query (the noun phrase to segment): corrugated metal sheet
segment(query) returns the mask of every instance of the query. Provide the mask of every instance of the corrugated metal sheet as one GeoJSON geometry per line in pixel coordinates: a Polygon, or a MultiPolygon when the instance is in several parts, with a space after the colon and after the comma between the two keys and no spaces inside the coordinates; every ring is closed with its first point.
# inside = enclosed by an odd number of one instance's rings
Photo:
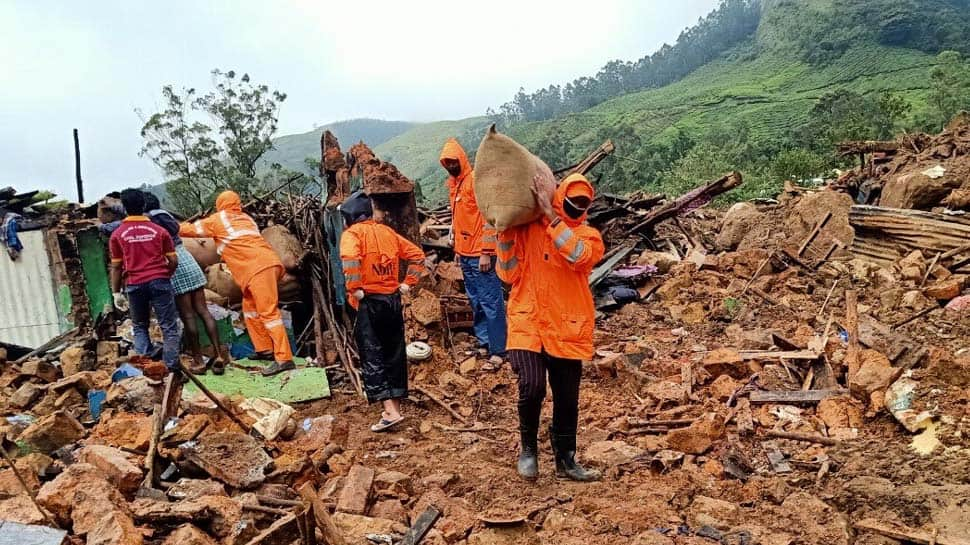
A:
{"type": "Polygon", "coordinates": [[[60,333],[58,314],[50,264],[42,230],[23,232],[19,234],[24,249],[18,261],[12,261],[4,250],[0,251],[0,314],[0,340],[34,349],[60,333]]]}

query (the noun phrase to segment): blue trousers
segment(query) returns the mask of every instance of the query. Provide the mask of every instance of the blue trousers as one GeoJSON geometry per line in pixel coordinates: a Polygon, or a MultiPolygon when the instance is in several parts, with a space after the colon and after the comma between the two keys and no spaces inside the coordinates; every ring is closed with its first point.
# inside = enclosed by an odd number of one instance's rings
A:
{"type": "Polygon", "coordinates": [[[501,283],[495,271],[496,257],[492,256],[492,266],[489,272],[480,272],[479,267],[479,257],[472,257],[460,256],[460,263],[463,274],[466,291],[473,309],[474,321],[474,333],[480,344],[488,347],[489,355],[504,355],[506,350],[507,328],[505,305],[501,283]]]}
{"type": "Polygon", "coordinates": [[[176,307],[174,290],[169,279],[159,279],[144,283],[127,287],[134,338],[134,349],[137,354],[147,355],[154,351],[148,331],[149,327],[151,310],[154,309],[156,317],[163,334],[163,361],[170,369],[175,367],[179,357],[180,345],[180,323],[176,307]]]}

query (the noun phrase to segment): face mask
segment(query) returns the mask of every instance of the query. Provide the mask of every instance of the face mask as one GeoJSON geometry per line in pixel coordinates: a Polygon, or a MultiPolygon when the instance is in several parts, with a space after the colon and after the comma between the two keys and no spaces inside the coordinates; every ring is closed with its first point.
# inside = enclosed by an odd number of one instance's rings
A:
{"type": "Polygon", "coordinates": [[[563,204],[563,209],[567,216],[573,219],[579,219],[585,213],[589,206],[582,208],[582,209],[578,207],[571,201],[567,198],[565,198],[563,204]]]}
{"type": "Polygon", "coordinates": [[[452,176],[457,177],[461,174],[461,167],[460,165],[456,165],[454,166],[450,166],[446,167],[446,171],[452,176]]]}

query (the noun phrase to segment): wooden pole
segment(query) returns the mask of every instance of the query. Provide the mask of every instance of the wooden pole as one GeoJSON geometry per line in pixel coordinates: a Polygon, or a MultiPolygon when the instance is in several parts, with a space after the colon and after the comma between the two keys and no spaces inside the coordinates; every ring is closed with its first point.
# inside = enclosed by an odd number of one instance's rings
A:
{"type": "Polygon", "coordinates": [[[849,381],[860,368],[860,350],[858,324],[857,291],[848,289],[845,293],[846,307],[845,325],[848,337],[848,347],[845,360],[848,368],[846,377],[849,381]]]}
{"type": "Polygon", "coordinates": [[[75,157],[75,170],[77,193],[78,203],[84,203],[83,185],[81,173],[81,164],[78,129],[74,128],[73,131],[74,149],[75,157]]]}
{"type": "Polygon", "coordinates": [[[12,471],[24,490],[28,495],[35,507],[49,524],[55,528],[61,529],[60,527],[37,502],[36,493],[28,485],[15,464],[13,459],[2,445],[0,445],[0,454],[2,454],[3,458],[10,466],[12,471]]]}

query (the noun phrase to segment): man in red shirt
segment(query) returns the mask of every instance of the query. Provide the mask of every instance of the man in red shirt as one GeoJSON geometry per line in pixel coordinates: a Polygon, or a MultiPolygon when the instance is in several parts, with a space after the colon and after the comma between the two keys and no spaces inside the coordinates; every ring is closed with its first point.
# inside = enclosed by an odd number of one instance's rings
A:
{"type": "Polygon", "coordinates": [[[178,263],[174,245],[171,237],[165,229],[153,223],[143,215],[145,205],[144,194],[136,189],[127,189],[120,194],[127,216],[112,234],[109,243],[111,262],[111,283],[115,306],[122,311],[129,310],[134,332],[134,348],[136,353],[146,355],[154,351],[148,331],[151,308],[155,310],[156,317],[163,334],[163,360],[170,370],[177,366],[179,354],[180,332],[174,292],[170,279],[178,263]],[[122,293],[122,279],[126,287],[122,293]]]}

